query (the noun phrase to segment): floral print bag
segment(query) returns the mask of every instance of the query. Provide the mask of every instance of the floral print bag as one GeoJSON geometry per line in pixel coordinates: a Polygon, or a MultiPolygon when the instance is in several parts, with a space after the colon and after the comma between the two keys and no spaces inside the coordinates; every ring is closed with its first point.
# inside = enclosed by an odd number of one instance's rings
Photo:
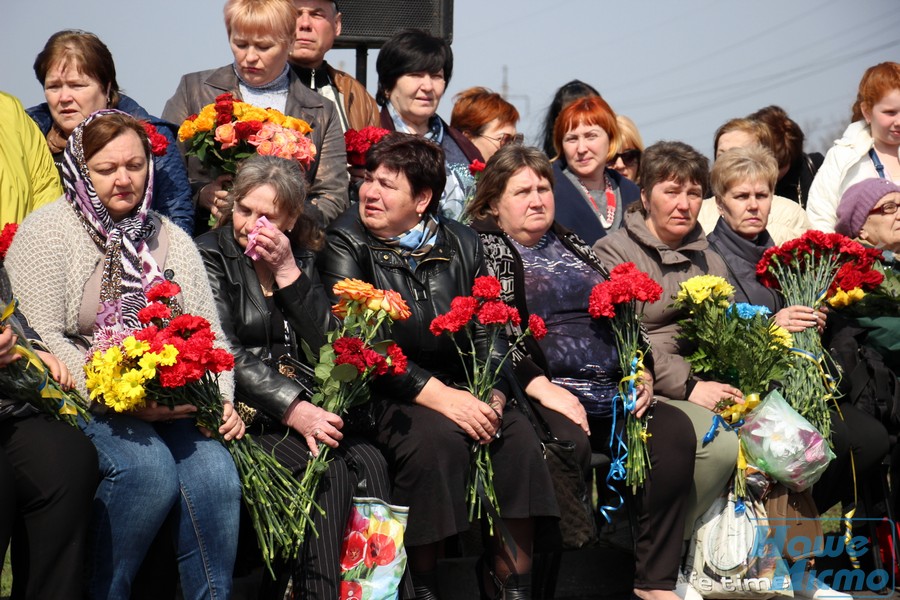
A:
{"type": "Polygon", "coordinates": [[[408,507],[391,505],[378,498],[364,497],[355,497],[348,520],[341,553],[341,600],[393,600],[397,598],[407,561],[407,557],[403,539],[408,516],[408,507]]]}

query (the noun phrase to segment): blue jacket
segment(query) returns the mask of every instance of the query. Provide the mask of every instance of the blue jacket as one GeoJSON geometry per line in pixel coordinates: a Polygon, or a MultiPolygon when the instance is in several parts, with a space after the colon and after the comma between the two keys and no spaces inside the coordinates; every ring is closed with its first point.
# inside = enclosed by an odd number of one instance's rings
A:
{"type": "MultiPolygon", "coordinates": [[[[573,232],[590,246],[607,234],[600,221],[585,200],[581,192],[562,171],[566,164],[561,161],[557,160],[552,163],[555,182],[554,188],[555,210],[555,220],[566,228],[573,232]]],[[[631,203],[640,199],[640,191],[636,184],[623,177],[617,172],[607,167],[606,172],[614,189],[618,189],[622,203],[621,209],[623,212],[631,203]]]]}
{"type": "MultiPolygon", "coordinates": [[[[154,196],[151,208],[162,215],[166,216],[191,236],[193,232],[194,208],[190,185],[182,156],[177,143],[177,127],[166,121],[151,115],[135,101],[127,96],[121,95],[117,109],[127,113],[139,120],[147,121],[155,126],[159,132],[165,136],[169,142],[166,154],[161,157],[154,157],[154,196]]],[[[37,124],[45,136],[52,126],[52,118],[47,104],[43,103],[27,109],[27,113],[37,124]]]]}

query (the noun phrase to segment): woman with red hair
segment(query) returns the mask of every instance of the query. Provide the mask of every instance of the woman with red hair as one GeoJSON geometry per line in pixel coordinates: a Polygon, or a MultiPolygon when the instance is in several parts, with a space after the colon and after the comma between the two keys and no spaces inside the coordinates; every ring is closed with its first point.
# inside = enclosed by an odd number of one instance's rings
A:
{"type": "Polygon", "coordinates": [[[556,155],[553,164],[555,178],[554,195],[556,199],[556,220],[579,236],[584,241],[591,244],[620,226],[625,207],[639,198],[639,191],[636,185],[608,166],[610,159],[616,155],[619,143],[619,130],[614,112],[600,96],[580,98],[569,104],[561,111],[554,124],[553,139],[556,155]]]}
{"type": "Polygon", "coordinates": [[[521,143],[524,137],[515,130],[520,116],[516,108],[499,94],[483,87],[473,87],[460,92],[455,98],[455,103],[451,116],[451,127],[456,128],[479,149],[485,162],[502,147],[510,143],[521,143]]]}
{"type": "Polygon", "coordinates": [[[850,186],[863,180],[876,177],[887,179],[895,183],[900,183],[900,160],[897,155],[900,144],[900,62],[884,62],[867,69],[860,82],[856,101],[852,108],[852,122],[829,151],[811,186],[807,206],[807,211],[813,228],[828,232],[834,231],[837,218],[836,212],[839,201],[850,186]]]}

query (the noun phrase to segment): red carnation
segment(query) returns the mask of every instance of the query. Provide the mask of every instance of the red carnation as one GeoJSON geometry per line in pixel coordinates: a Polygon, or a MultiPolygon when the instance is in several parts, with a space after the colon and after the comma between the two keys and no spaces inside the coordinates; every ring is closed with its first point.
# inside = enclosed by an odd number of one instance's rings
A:
{"type": "Polygon", "coordinates": [[[10,246],[17,230],[18,224],[16,223],[7,223],[0,233],[0,261],[4,260],[10,246]]]}
{"type": "Polygon", "coordinates": [[[388,364],[383,355],[369,348],[363,348],[362,354],[363,360],[367,368],[372,368],[372,376],[380,376],[385,374],[388,370],[388,364]]]}
{"type": "Polygon", "coordinates": [[[387,347],[387,353],[391,363],[390,372],[393,375],[401,375],[406,372],[408,364],[408,360],[399,344],[393,343],[387,347]]]}
{"type": "Polygon", "coordinates": [[[149,140],[152,154],[157,157],[165,155],[168,147],[168,140],[164,135],[159,133],[158,129],[152,124],[148,122],[141,122],[149,140]]]}
{"type": "Polygon", "coordinates": [[[544,321],[541,317],[535,314],[530,314],[528,320],[528,328],[531,332],[531,334],[536,340],[540,340],[544,338],[548,331],[544,321]]]}
{"type": "Polygon", "coordinates": [[[477,313],[478,319],[482,324],[487,325],[495,324],[504,325],[509,321],[509,307],[504,303],[498,300],[486,302],[479,308],[477,313]]]}
{"type": "Polygon", "coordinates": [[[612,319],[615,315],[615,310],[610,293],[610,288],[615,285],[609,281],[604,281],[594,286],[590,294],[588,308],[589,314],[594,318],[606,317],[612,319]]]}
{"type": "Polygon", "coordinates": [[[495,300],[499,299],[501,290],[501,284],[497,278],[490,276],[482,276],[476,278],[472,289],[472,296],[486,300],[495,300]]]}
{"type": "Polygon", "coordinates": [[[477,178],[478,175],[484,171],[486,164],[482,161],[478,159],[474,159],[470,164],[468,168],[471,175],[477,178]]]}
{"type": "Polygon", "coordinates": [[[156,319],[161,321],[171,318],[171,310],[166,305],[159,302],[152,302],[138,312],[138,318],[141,323],[146,325],[156,319]]]}
{"type": "Polygon", "coordinates": [[[146,294],[148,301],[156,301],[164,299],[173,298],[181,292],[181,289],[179,285],[170,281],[165,281],[150,288],[146,294]]]}

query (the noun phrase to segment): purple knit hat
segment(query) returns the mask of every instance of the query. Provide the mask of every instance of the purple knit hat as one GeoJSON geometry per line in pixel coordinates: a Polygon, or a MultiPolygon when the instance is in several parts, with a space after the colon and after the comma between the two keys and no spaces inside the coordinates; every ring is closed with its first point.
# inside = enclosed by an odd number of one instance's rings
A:
{"type": "Polygon", "coordinates": [[[900,193],[900,187],[889,180],[881,178],[873,178],[864,180],[849,187],[843,195],[837,209],[837,222],[835,226],[836,232],[852,238],[857,237],[871,211],[883,197],[891,193],[900,193]]]}

